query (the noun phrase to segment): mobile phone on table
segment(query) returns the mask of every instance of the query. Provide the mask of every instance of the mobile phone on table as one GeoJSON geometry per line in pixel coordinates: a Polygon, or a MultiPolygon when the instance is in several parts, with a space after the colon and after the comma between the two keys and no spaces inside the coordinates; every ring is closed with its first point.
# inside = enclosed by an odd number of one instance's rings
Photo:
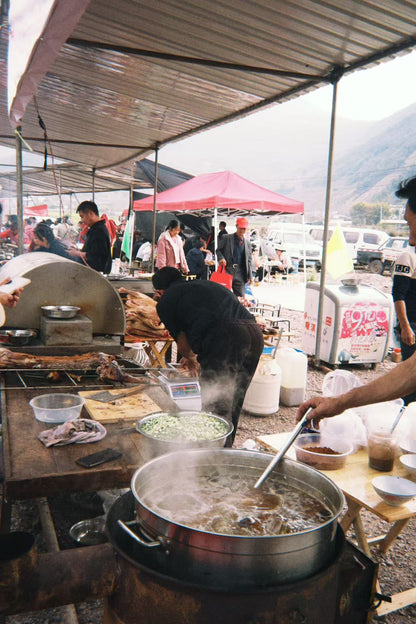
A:
{"type": "Polygon", "coordinates": [[[91,468],[107,462],[112,461],[121,457],[122,453],[116,450],[109,448],[104,449],[104,450],[76,459],[76,463],[86,468],[91,468]]]}

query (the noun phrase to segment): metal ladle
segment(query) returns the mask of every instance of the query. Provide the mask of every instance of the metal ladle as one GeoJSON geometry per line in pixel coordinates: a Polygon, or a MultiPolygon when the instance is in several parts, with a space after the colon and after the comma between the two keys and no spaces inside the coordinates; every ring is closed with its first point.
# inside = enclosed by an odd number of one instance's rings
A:
{"type": "Polygon", "coordinates": [[[271,461],[266,468],[257,481],[253,488],[257,489],[261,485],[268,476],[273,469],[281,460],[287,451],[293,443],[307,422],[307,417],[310,412],[313,408],[311,406],[306,412],[295,428],[286,442],[276,455],[271,461]]]}

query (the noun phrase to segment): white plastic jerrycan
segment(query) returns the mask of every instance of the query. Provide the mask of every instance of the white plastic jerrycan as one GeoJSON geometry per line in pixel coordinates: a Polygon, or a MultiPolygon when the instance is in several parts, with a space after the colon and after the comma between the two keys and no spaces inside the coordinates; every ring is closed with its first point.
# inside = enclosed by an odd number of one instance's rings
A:
{"type": "Polygon", "coordinates": [[[279,404],[281,377],[282,373],[280,367],[271,355],[262,355],[259,361],[256,371],[248,388],[245,397],[243,405],[243,409],[255,415],[269,415],[278,411],[279,404]]]}
{"type": "Polygon", "coordinates": [[[306,396],[307,376],[307,358],[306,354],[291,347],[284,347],[277,350],[275,358],[280,367],[282,372],[282,376],[280,392],[280,399],[282,404],[286,406],[296,406],[300,404],[304,401],[306,396]]]}

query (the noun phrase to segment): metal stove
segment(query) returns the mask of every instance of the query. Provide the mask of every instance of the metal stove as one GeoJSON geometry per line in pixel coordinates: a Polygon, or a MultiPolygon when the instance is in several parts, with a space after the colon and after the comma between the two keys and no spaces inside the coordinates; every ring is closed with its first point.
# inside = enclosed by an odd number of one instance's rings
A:
{"type": "Polygon", "coordinates": [[[6,345],[10,349],[39,354],[58,355],[68,354],[70,350],[77,353],[100,351],[115,354],[121,353],[124,344],[125,324],[125,315],[124,308],[120,295],[105,277],[92,269],[70,260],[46,252],[35,252],[21,255],[11,259],[0,268],[0,279],[22,276],[31,280],[31,284],[24,289],[17,308],[6,309],[6,318],[5,327],[12,329],[30,329],[39,330],[41,326],[41,306],[58,305],[79,306],[80,314],[92,324],[90,341],[77,342],[77,334],[69,319],[62,329],[62,346],[59,342],[50,347],[38,339],[23,348],[6,345]]]}

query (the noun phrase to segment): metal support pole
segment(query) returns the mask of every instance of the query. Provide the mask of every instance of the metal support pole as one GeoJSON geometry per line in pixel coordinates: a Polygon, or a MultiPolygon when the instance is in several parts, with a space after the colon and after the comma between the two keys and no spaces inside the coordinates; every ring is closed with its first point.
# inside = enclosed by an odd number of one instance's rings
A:
{"type": "Polygon", "coordinates": [[[24,230],[23,223],[23,176],[22,172],[23,168],[22,159],[22,142],[20,136],[22,131],[22,127],[18,127],[16,135],[16,193],[17,207],[18,229],[18,254],[20,255],[24,252],[23,237],[24,230]]]}
{"type": "Polygon", "coordinates": [[[218,211],[216,207],[214,209],[214,254],[215,270],[218,270],[217,248],[218,226],[218,211]]]}
{"type": "Polygon", "coordinates": [[[154,262],[156,247],[156,232],[157,206],[158,172],[158,163],[159,147],[160,146],[156,145],[155,150],[155,173],[154,178],[155,180],[154,185],[153,208],[153,228],[152,239],[151,262],[151,272],[155,271],[154,270],[154,262]]]}
{"type": "Polygon", "coordinates": [[[307,277],[306,256],[306,235],[305,216],[303,211],[302,216],[302,230],[303,252],[303,279],[305,287],[306,288],[307,277]]]}
{"type": "Polygon", "coordinates": [[[95,201],[95,173],[96,171],[95,166],[92,170],[92,201],[95,201]]]}
{"type": "Polygon", "coordinates": [[[337,92],[338,83],[342,75],[342,68],[334,67],[332,74],[332,81],[333,87],[330,132],[328,157],[327,176],[325,210],[323,244],[322,264],[321,269],[318,310],[316,336],[314,365],[320,366],[320,353],[322,330],[323,313],[325,290],[326,269],[328,234],[330,211],[331,190],[332,182],[332,172],[334,145],[336,114],[337,92]]]}
{"type": "Polygon", "coordinates": [[[131,227],[130,238],[129,269],[129,273],[131,273],[133,260],[132,255],[133,246],[134,242],[134,236],[135,228],[134,217],[130,226],[130,219],[134,216],[133,207],[133,187],[131,185],[129,195],[129,204],[127,228],[131,227]]]}

